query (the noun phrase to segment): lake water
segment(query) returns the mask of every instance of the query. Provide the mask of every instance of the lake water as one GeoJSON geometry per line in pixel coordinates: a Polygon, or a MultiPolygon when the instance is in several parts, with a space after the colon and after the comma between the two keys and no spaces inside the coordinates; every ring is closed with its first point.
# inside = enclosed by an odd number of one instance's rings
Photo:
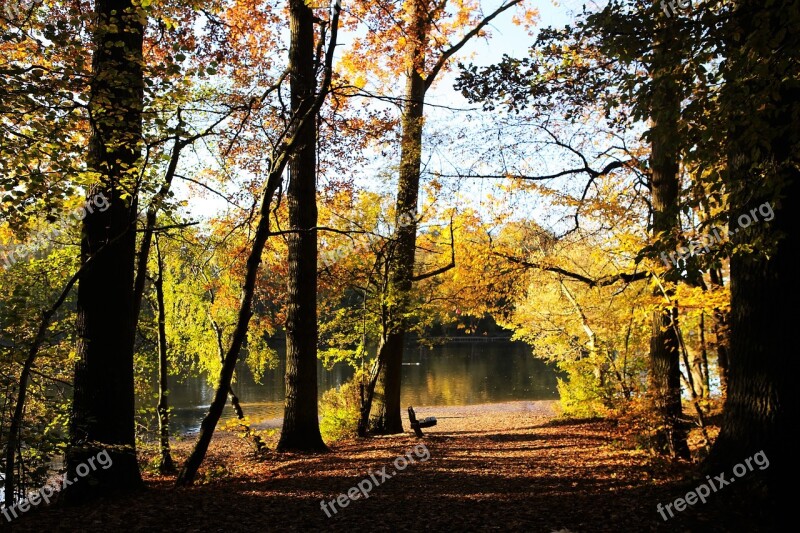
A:
{"type": "MultiPolygon", "coordinates": [[[[402,383],[401,406],[456,405],[468,405],[518,400],[546,400],[557,399],[556,372],[552,367],[533,357],[530,347],[525,344],[500,340],[493,342],[454,342],[428,348],[410,345],[405,350],[402,383]]],[[[284,349],[279,351],[280,362],[277,369],[267,372],[261,384],[255,383],[246,369],[241,369],[234,387],[246,415],[256,423],[283,417],[285,353],[284,349]]],[[[173,432],[181,434],[196,432],[214,394],[213,388],[204,378],[192,378],[182,383],[173,383],[169,398],[173,411],[171,422],[173,432]]],[[[330,371],[320,364],[318,368],[318,386],[320,395],[326,390],[339,386],[353,375],[352,368],[339,363],[330,371]]],[[[223,420],[236,418],[229,404],[223,413],[223,420]]]]}

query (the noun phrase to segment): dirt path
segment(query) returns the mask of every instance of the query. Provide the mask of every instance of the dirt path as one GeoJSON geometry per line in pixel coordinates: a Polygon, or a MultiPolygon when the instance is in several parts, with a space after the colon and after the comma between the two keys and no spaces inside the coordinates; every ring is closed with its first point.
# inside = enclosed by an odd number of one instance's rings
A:
{"type": "MultiPolygon", "coordinates": [[[[235,532],[300,530],[377,531],[436,531],[485,530],[551,532],[566,529],[573,532],[606,531],[713,531],[721,512],[710,503],[701,509],[692,509],[666,522],[656,513],[656,503],[671,501],[687,491],[676,479],[688,475],[691,465],[673,466],[657,463],[646,453],[628,448],[627,437],[612,421],[559,421],[554,418],[553,402],[513,402],[467,407],[418,407],[416,415],[445,417],[420,440],[411,434],[347,442],[336,445],[330,454],[314,456],[272,454],[265,462],[255,462],[243,441],[227,433],[215,439],[202,475],[209,483],[188,489],[172,490],[170,480],[148,476],[148,491],[125,498],[109,499],[88,507],[43,509],[15,520],[15,531],[216,531],[235,532]],[[369,497],[350,500],[340,497],[342,504],[329,502],[361,483],[369,497]],[[395,460],[403,454],[416,462],[398,471],[405,460],[395,460]],[[323,499],[327,502],[327,514],[320,505],[323,499]],[[385,467],[386,479],[379,473],[385,467]]],[[[747,518],[733,516],[726,510],[731,524],[743,525],[747,518]]],[[[187,454],[189,441],[178,445],[178,455],[187,454]]]]}

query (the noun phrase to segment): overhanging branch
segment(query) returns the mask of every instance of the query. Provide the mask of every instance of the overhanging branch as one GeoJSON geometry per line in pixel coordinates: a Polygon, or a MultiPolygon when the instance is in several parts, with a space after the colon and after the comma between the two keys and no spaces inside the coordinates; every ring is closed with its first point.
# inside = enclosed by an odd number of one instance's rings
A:
{"type": "Polygon", "coordinates": [[[531,181],[541,181],[548,180],[570,175],[585,173],[590,175],[592,179],[606,175],[615,170],[626,166],[626,163],[621,161],[613,161],[608,164],[602,169],[598,171],[593,169],[587,165],[583,167],[566,170],[551,174],[533,176],[508,173],[504,174],[449,174],[433,173],[434,176],[441,178],[457,178],[480,179],[517,179],[531,181]]]}
{"type": "Polygon", "coordinates": [[[603,287],[612,285],[618,282],[630,283],[641,280],[648,279],[653,275],[648,271],[644,271],[629,273],[620,273],[595,279],[555,266],[531,262],[515,257],[495,252],[494,255],[504,258],[511,262],[527,268],[537,269],[562,275],[571,279],[582,282],[590,287],[603,287]]]}

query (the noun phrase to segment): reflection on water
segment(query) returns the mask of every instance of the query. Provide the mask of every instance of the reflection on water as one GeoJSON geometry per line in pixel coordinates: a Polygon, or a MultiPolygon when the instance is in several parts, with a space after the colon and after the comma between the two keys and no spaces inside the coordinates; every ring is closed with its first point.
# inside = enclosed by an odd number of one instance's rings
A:
{"type": "Polygon", "coordinates": [[[467,405],[518,400],[532,400],[557,399],[556,374],[553,369],[540,360],[533,357],[530,347],[522,343],[495,342],[491,343],[449,344],[429,348],[407,349],[403,361],[409,363],[419,362],[419,365],[404,365],[403,380],[402,405],[467,405]]]}
{"type": "MultiPolygon", "coordinates": [[[[529,347],[523,343],[492,342],[488,343],[455,343],[436,346],[432,348],[408,346],[404,355],[402,405],[465,405],[516,400],[557,399],[556,374],[551,367],[533,357],[529,347]]],[[[238,379],[234,387],[245,413],[253,423],[283,417],[285,351],[279,351],[280,361],[278,368],[267,372],[260,385],[255,383],[245,367],[237,371],[238,379]]],[[[170,393],[170,402],[173,409],[171,423],[174,433],[196,432],[215,392],[204,378],[191,378],[182,383],[175,383],[170,393]]],[[[344,382],[354,374],[350,367],[338,363],[330,372],[320,364],[317,369],[319,394],[344,382]]],[[[236,418],[229,405],[223,413],[223,421],[236,418]]]]}

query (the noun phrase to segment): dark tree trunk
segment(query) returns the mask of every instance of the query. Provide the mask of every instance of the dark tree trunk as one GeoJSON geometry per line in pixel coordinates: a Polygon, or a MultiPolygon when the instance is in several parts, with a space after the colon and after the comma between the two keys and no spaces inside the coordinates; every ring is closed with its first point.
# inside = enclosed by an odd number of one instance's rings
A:
{"type": "Polygon", "coordinates": [[[415,264],[417,221],[417,210],[422,152],[422,139],[426,82],[422,75],[424,71],[424,45],[427,35],[427,27],[425,2],[418,0],[413,2],[412,25],[409,47],[409,69],[406,75],[405,104],[402,117],[401,156],[396,207],[395,234],[389,266],[388,303],[385,307],[387,329],[380,344],[377,357],[381,362],[375,389],[373,411],[370,422],[371,432],[379,434],[393,434],[403,432],[400,401],[403,350],[407,325],[406,315],[415,264]]]}
{"type": "Polygon", "coordinates": [[[800,144],[800,93],[796,81],[800,76],[800,49],[794,29],[800,25],[800,12],[797,7],[781,4],[767,5],[755,0],[743,0],[735,4],[726,67],[726,84],[721,101],[729,120],[728,145],[730,204],[730,228],[734,249],[731,260],[730,366],[722,429],[706,464],[710,471],[721,471],[762,450],[771,464],[764,472],[771,501],[777,503],[777,517],[791,510],[789,483],[794,481],[797,461],[793,432],[798,416],[798,399],[793,360],[797,357],[796,318],[792,311],[800,297],[800,278],[797,274],[796,252],[800,244],[795,220],[800,206],[798,151],[800,144]],[[774,217],[769,221],[767,206],[771,206],[774,217]]]}
{"type": "Polygon", "coordinates": [[[652,333],[650,348],[648,394],[651,407],[656,415],[658,426],[655,433],[655,447],[657,451],[679,457],[688,458],[689,454],[682,414],[679,359],[679,340],[676,332],[677,308],[664,308],[655,311],[653,315],[652,333]]]}
{"type": "MultiPolygon", "coordinates": [[[[669,28],[660,27],[654,48],[651,74],[653,89],[651,108],[652,127],[650,131],[651,159],[652,230],[655,238],[660,240],[663,247],[674,249],[675,237],[680,230],[678,203],[679,198],[678,165],[680,150],[678,123],[680,112],[680,93],[671,62],[674,58],[673,41],[669,28]]],[[[654,310],[650,347],[648,391],[651,406],[657,418],[656,447],[675,456],[689,458],[689,451],[682,419],[680,376],[680,346],[677,327],[677,308],[671,304],[665,304],[662,308],[654,310]]],[[[663,279],[669,282],[678,280],[678,269],[672,266],[663,279]]],[[[661,290],[656,288],[656,294],[662,299],[661,290]]],[[[671,293],[668,288],[666,297],[671,298],[671,293]]]]}
{"type": "Polygon", "coordinates": [[[159,471],[163,474],[174,473],[176,469],[171,453],[169,434],[169,408],[168,397],[169,393],[167,343],[166,334],[166,316],[163,286],[163,260],[161,255],[157,238],[156,237],[157,266],[158,270],[157,277],[154,281],[156,293],[158,328],[159,384],[159,401],[157,406],[160,442],[160,457],[158,465],[159,471]]]}
{"type": "MultiPolygon", "coordinates": [[[[290,228],[295,231],[288,236],[289,271],[286,332],[287,356],[285,380],[286,392],[283,426],[278,446],[278,451],[327,451],[320,433],[318,415],[317,380],[317,233],[315,229],[317,222],[316,189],[316,144],[317,140],[316,121],[311,119],[294,131],[299,145],[289,161],[289,183],[287,194],[290,228]]],[[[316,85],[315,71],[314,13],[304,0],[289,0],[291,40],[289,66],[291,85],[291,103],[293,112],[301,115],[307,112],[313,104],[316,85]]]]}
{"type": "Polygon", "coordinates": [[[184,464],[176,481],[177,486],[191,485],[204,458],[227,400],[237,359],[246,338],[250,319],[252,315],[252,305],[255,286],[262,254],[269,235],[269,210],[272,199],[280,184],[285,164],[283,159],[279,157],[275,167],[270,173],[265,191],[262,196],[258,223],[251,251],[248,258],[236,326],[231,337],[230,346],[225,355],[213,399],[208,411],[201,424],[199,436],[191,454],[184,464]]]}
{"type": "Polygon", "coordinates": [[[103,247],[103,253],[98,255],[80,278],[77,303],[77,331],[78,339],[69,450],[66,457],[68,477],[77,478],[76,468],[106,448],[114,464],[108,470],[97,469],[69,488],[68,497],[75,500],[106,493],[112,489],[132,489],[141,485],[135,447],[133,362],[135,318],[134,313],[134,280],[137,165],[141,158],[143,89],[142,56],[143,29],[140,10],[129,0],[96,0],[95,8],[94,50],[90,108],[92,129],[89,145],[87,166],[100,174],[100,183],[92,188],[89,198],[102,193],[110,206],[104,211],[94,209],[84,217],[81,256],[84,263],[103,247]]]}
{"type": "Polygon", "coordinates": [[[405,333],[403,329],[389,334],[384,342],[379,346],[378,357],[382,358],[382,364],[376,380],[372,400],[374,408],[370,421],[370,432],[377,434],[394,434],[403,432],[401,414],[400,398],[402,367],[402,361],[405,333]]]}
{"type": "MultiPolygon", "coordinates": [[[[231,385],[229,385],[229,397],[232,407],[238,418],[242,427],[245,431],[245,435],[252,440],[256,451],[261,452],[267,451],[266,445],[259,435],[253,431],[246,419],[244,412],[237,395],[231,385]]],[[[212,328],[214,330],[217,344],[219,359],[224,366],[225,359],[225,352],[222,329],[213,318],[209,310],[209,317],[212,328]]],[[[212,289],[210,292],[211,298],[210,304],[213,305],[214,301],[214,293],[212,289]]]]}

